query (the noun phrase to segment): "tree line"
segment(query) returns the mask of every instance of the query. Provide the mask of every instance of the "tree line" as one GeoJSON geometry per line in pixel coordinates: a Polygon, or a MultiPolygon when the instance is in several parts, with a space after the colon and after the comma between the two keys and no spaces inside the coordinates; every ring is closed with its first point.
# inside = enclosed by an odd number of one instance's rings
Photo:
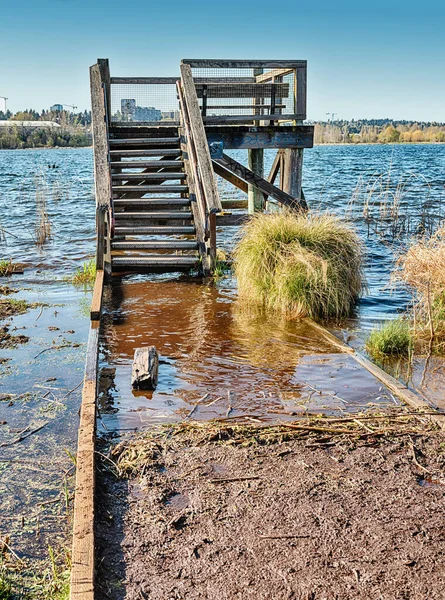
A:
{"type": "Polygon", "coordinates": [[[387,119],[379,120],[369,120],[349,121],[343,120],[323,122],[315,122],[315,129],[314,140],[316,144],[331,143],[417,143],[423,142],[430,143],[445,143],[445,124],[434,122],[394,121],[387,119]]]}
{"type": "Polygon", "coordinates": [[[33,109],[27,109],[13,113],[8,110],[6,112],[0,111],[0,121],[10,121],[9,126],[0,126],[0,149],[14,149],[60,147],[83,147],[91,145],[92,141],[91,132],[91,111],[85,111],[76,113],[64,110],[60,111],[43,110],[39,112],[33,109]],[[60,127],[30,127],[23,124],[24,121],[49,121],[57,123],[60,127]]]}

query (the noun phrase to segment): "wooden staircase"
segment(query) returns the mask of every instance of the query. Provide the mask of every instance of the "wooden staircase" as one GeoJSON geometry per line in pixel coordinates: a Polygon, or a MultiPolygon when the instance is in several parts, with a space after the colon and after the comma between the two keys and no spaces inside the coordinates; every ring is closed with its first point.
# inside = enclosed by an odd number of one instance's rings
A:
{"type": "Polygon", "coordinates": [[[109,129],[109,149],[111,176],[111,188],[114,211],[114,235],[111,242],[111,261],[112,271],[143,271],[147,272],[186,271],[199,267],[198,246],[187,179],[181,154],[178,128],[169,128],[169,137],[159,137],[159,129],[146,127],[137,129],[137,137],[127,137],[129,129],[116,126],[109,129]]]}

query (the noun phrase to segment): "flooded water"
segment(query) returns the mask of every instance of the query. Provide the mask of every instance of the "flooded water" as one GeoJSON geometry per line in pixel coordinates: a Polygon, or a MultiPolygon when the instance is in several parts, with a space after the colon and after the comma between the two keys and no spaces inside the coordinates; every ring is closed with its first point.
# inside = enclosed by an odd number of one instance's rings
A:
{"type": "MultiPolygon", "coordinates": [[[[118,431],[187,418],[202,419],[214,418],[259,421],[290,419],[303,412],[325,412],[338,415],[396,402],[378,382],[302,324],[281,322],[243,313],[236,304],[236,283],[230,276],[212,285],[184,278],[154,276],[125,278],[107,287],[101,353],[100,432],[118,431]],[[155,392],[134,392],[129,385],[134,348],[155,344],[161,356],[159,384],[155,392]]],[[[75,450],[80,392],[87,332],[90,290],[77,290],[66,281],[85,260],[94,255],[95,241],[92,149],[86,149],[0,151],[0,245],[2,257],[24,265],[24,274],[0,281],[22,290],[15,297],[44,304],[8,321],[11,333],[25,333],[30,340],[16,349],[0,349],[0,359],[12,359],[0,365],[0,535],[13,534],[14,548],[25,556],[37,555],[50,539],[57,538],[68,524],[72,463],[70,456],[75,450]],[[36,195],[44,198],[51,225],[51,239],[40,249],[35,245],[36,195]]],[[[412,230],[428,224],[425,213],[439,219],[443,212],[445,176],[445,145],[403,145],[397,146],[322,146],[305,152],[304,188],[310,207],[350,216],[358,228],[367,248],[366,271],[368,289],[357,309],[357,315],[338,334],[361,348],[365,334],[375,323],[404,310],[411,297],[405,290],[388,287],[395,254],[404,242],[403,234],[394,239],[373,220],[376,209],[372,204],[364,217],[362,197],[349,204],[361,177],[388,191],[388,170],[394,187],[402,185],[399,226],[412,230]]],[[[442,362],[433,361],[424,377],[422,359],[418,359],[410,376],[438,401],[445,376],[442,362]]],[[[219,237],[220,246],[232,247],[236,230],[226,227],[219,237]]],[[[221,182],[222,198],[239,197],[238,191],[221,182]]],[[[266,168],[270,166],[274,153],[266,151],[266,168]]],[[[233,153],[238,160],[246,162],[242,153],[233,153]]]]}

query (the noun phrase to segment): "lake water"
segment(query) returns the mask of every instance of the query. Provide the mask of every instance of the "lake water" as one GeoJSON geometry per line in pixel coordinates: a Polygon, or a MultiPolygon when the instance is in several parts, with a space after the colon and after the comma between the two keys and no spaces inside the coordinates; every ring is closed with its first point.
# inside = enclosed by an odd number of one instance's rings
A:
{"type": "MultiPolygon", "coordinates": [[[[31,340],[17,350],[0,349],[0,359],[13,358],[0,366],[0,491],[1,535],[11,534],[15,551],[26,557],[37,557],[49,542],[60,541],[69,530],[69,501],[64,492],[65,481],[74,474],[70,455],[75,449],[81,389],[75,387],[81,382],[88,325],[89,290],[76,289],[65,280],[86,260],[95,254],[95,212],[92,149],[86,149],[0,151],[1,257],[25,264],[24,273],[1,281],[21,290],[15,297],[45,304],[9,321],[10,328],[28,335],[31,340]],[[51,224],[51,239],[40,249],[35,244],[36,194],[44,195],[51,224]],[[18,443],[17,438],[38,429],[43,428],[18,443]]],[[[397,402],[384,390],[302,325],[276,322],[244,315],[236,310],[236,282],[229,276],[215,285],[202,285],[200,281],[157,276],[147,286],[147,277],[126,278],[107,287],[101,358],[100,432],[126,430],[156,422],[177,420],[193,414],[193,418],[246,418],[255,420],[293,418],[303,411],[341,413],[397,402]],[[154,342],[161,352],[160,381],[155,393],[132,392],[129,381],[134,348],[154,342]]],[[[403,231],[392,232],[394,220],[386,220],[379,204],[391,204],[391,196],[399,183],[398,229],[428,229],[430,214],[437,221],[443,213],[445,176],[445,146],[441,145],[369,146],[321,146],[305,152],[304,190],[311,208],[350,216],[358,228],[367,249],[366,272],[368,288],[357,308],[357,314],[340,333],[359,345],[369,327],[405,308],[411,297],[404,289],[390,290],[389,279],[395,255],[407,240],[403,231]],[[360,180],[374,189],[365,219],[363,212],[365,193],[357,194],[352,207],[350,202],[360,180]]],[[[232,246],[234,231],[226,227],[220,238],[222,245],[232,246]]],[[[238,191],[221,182],[221,197],[239,197],[238,191]]],[[[270,167],[274,153],[266,151],[266,167],[270,167]]],[[[235,157],[243,163],[246,157],[234,152],[235,157]]],[[[441,394],[436,378],[435,398],[441,394]]]]}
{"type": "MultiPolygon", "coordinates": [[[[422,225],[426,213],[437,219],[443,215],[445,203],[445,145],[413,144],[402,145],[319,146],[305,152],[303,181],[305,193],[312,209],[328,210],[352,217],[365,242],[367,250],[366,272],[368,289],[359,306],[358,313],[362,326],[368,328],[372,322],[404,308],[409,297],[400,290],[395,294],[387,286],[394,256],[401,244],[387,236],[374,234],[372,229],[383,226],[363,217],[362,204],[365,193],[350,208],[350,202],[361,179],[374,190],[370,204],[370,217],[381,217],[380,202],[389,204],[395,187],[403,188],[400,202],[398,223],[412,230],[422,225]]],[[[95,246],[94,215],[94,193],[92,149],[0,151],[0,226],[5,234],[0,252],[5,257],[28,265],[27,273],[51,279],[69,275],[88,257],[93,256],[95,246]],[[47,200],[47,208],[52,225],[52,239],[41,250],[35,245],[36,191],[42,191],[47,200]]],[[[222,197],[239,197],[240,192],[224,182],[220,189],[222,197]]],[[[270,166],[274,155],[273,151],[265,151],[266,170],[270,166]]],[[[234,235],[226,228],[222,233],[221,241],[234,235]]],[[[241,162],[246,158],[243,152],[232,152],[241,162]]]]}

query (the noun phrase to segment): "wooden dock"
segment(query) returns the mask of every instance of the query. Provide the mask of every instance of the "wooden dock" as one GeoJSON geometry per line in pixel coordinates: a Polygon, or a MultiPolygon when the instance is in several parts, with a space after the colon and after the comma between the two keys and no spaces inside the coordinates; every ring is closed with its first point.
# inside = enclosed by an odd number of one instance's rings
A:
{"type": "MultiPolygon", "coordinates": [[[[306,61],[250,60],[182,60],[178,77],[111,77],[108,60],[100,59],[90,70],[93,127],[97,241],[96,258],[97,271],[92,303],[78,441],[70,599],[75,600],[95,600],[94,526],[95,450],[99,336],[104,282],[111,276],[124,273],[194,271],[209,276],[215,268],[218,227],[238,225],[255,212],[285,207],[298,211],[307,209],[302,182],[303,151],[313,145],[314,127],[306,124],[306,61]],[[216,175],[248,194],[248,201],[220,201],[216,175]],[[270,173],[264,174],[264,149],[278,150],[270,173]],[[247,149],[248,168],[227,154],[230,149],[247,149]]],[[[309,321],[315,329],[343,352],[350,354],[399,398],[413,408],[431,413],[431,408],[424,399],[341,342],[321,326],[309,321]]],[[[438,414],[429,417],[443,426],[443,417],[438,414]]]]}
{"type": "Polygon", "coordinates": [[[107,276],[121,272],[186,271],[193,269],[210,276],[215,264],[218,227],[239,224],[255,211],[263,211],[270,203],[299,209],[306,208],[302,186],[303,149],[313,147],[314,127],[302,123],[306,117],[306,61],[246,61],[182,60],[179,77],[111,77],[108,60],[101,59],[90,69],[97,211],[105,218],[99,234],[104,246],[104,271],[107,276]],[[220,202],[216,180],[216,174],[248,194],[248,214],[228,213],[238,203],[220,202]],[[268,177],[264,175],[263,149],[278,149],[277,158],[268,177]],[[226,151],[232,149],[248,149],[249,169],[230,157],[226,151]],[[162,111],[149,103],[171,109],[162,111]]]}

